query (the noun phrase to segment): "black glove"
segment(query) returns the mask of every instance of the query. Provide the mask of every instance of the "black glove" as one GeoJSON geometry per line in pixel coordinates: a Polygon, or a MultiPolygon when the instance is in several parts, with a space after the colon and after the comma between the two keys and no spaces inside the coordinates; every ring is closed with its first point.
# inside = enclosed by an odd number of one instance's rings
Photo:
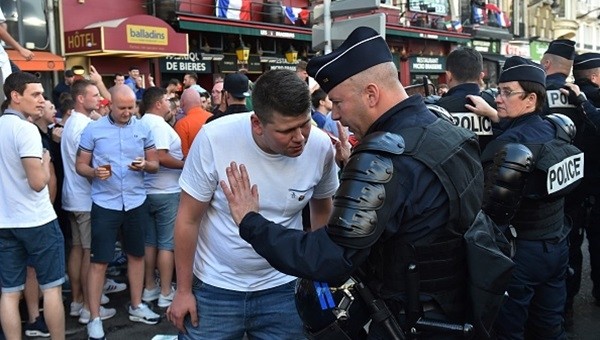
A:
{"type": "Polygon", "coordinates": [[[566,86],[562,88],[566,89],[569,92],[568,97],[568,102],[573,105],[579,106],[584,103],[588,99],[582,91],[579,95],[576,95],[574,91],[570,88],[566,86]]]}

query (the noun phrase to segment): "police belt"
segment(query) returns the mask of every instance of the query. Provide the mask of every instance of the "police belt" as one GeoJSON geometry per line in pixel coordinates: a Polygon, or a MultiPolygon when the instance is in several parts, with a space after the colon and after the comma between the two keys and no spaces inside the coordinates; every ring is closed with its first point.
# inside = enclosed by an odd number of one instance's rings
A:
{"type": "Polygon", "coordinates": [[[564,198],[557,198],[550,201],[524,199],[517,214],[511,222],[516,229],[518,239],[537,240],[551,238],[557,234],[564,226],[564,198]]]}

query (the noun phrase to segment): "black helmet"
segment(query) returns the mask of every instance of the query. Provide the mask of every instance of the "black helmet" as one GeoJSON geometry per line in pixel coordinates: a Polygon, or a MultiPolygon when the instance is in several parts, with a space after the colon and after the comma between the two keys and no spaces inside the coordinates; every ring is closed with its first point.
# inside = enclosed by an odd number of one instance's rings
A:
{"type": "Polygon", "coordinates": [[[370,318],[367,308],[355,288],[356,281],[351,278],[339,287],[331,287],[326,283],[313,281],[305,279],[298,279],[296,287],[296,307],[300,317],[303,321],[307,338],[314,340],[326,339],[335,340],[366,339],[367,335],[364,327],[370,318]]]}

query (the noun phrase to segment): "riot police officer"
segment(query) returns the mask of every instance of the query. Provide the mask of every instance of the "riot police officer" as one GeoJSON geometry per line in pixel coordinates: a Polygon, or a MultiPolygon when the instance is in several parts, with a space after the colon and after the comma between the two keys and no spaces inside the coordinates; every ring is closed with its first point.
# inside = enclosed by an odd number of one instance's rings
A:
{"type": "Polygon", "coordinates": [[[481,150],[483,150],[487,144],[492,138],[493,133],[492,128],[492,122],[486,117],[479,116],[467,110],[464,105],[471,103],[467,98],[466,95],[480,95],[493,107],[495,107],[494,97],[492,93],[487,91],[480,92],[479,82],[483,76],[483,62],[482,55],[476,50],[469,48],[458,48],[450,53],[447,57],[446,62],[446,78],[450,88],[448,92],[435,103],[449,111],[453,118],[456,125],[469,129],[478,135],[481,150]]]}
{"type": "MultiPolygon", "coordinates": [[[[460,323],[465,322],[466,296],[466,262],[462,236],[480,211],[483,186],[483,174],[476,137],[473,133],[437,117],[427,109],[420,95],[408,96],[398,79],[397,71],[385,39],[371,28],[358,27],[339,48],[330,54],[314,58],[308,63],[308,71],[328,94],[333,104],[333,117],[347,126],[361,140],[342,171],[340,188],[334,197],[334,208],[327,226],[311,233],[295,232],[268,221],[260,216],[256,189],[250,190],[247,172],[233,164],[227,171],[231,189],[222,181],[221,185],[229,201],[233,219],[240,226],[240,236],[253,245],[256,251],[280,271],[312,280],[343,284],[350,275],[358,275],[370,288],[376,299],[385,301],[395,318],[404,328],[412,322],[412,300],[419,306],[417,313],[438,320],[460,323]],[[417,286],[414,301],[409,290],[417,286]],[[418,267],[418,277],[412,275],[418,267]]],[[[377,320],[370,325],[369,336],[376,338],[391,338],[377,320]]],[[[327,299],[323,308],[340,308],[327,299]]],[[[333,334],[320,334],[323,339],[335,338],[333,334]]],[[[422,337],[435,336],[424,331],[422,337]]],[[[319,292],[327,291],[320,285],[319,292]]],[[[442,339],[452,338],[445,334],[442,339]]]]}
{"type": "MultiPolygon", "coordinates": [[[[506,61],[499,79],[499,91],[496,99],[497,111],[492,111],[491,120],[505,119],[507,123],[504,130],[495,137],[481,154],[485,170],[485,185],[483,209],[500,225],[507,226],[515,241],[516,251],[513,259],[516,265],[508,291],[509,299],[502,308],[495,325],[499,339],[565,339],[565,333],[562,323],[562,313],[566,298],[565,281],[568,258],[568,225],[564,223],[564,197],[576,187],[583,177],[583,153],[571,144],[575,133],[574,123],[563,114],[542,116],[546,92],[544,71],[540,65],[519,57],[511,57],[506,61]]],[[[483,103],[480,98],[470,97],[479,104],[483,103]]]]}
{"type": "MultiPolygon", "coordinates": [[[[598,132],[597,111],[583,93],[579,93],[579,88],[566,83],[566,79],[572,69],[575,52],[574,48],[575,42],[570,40],[560,39],[551,42],[541,61],[547,74],[546,85],[546,114],[559,113],[565,114],[573,120],[578,130],[573,144],[585,152],[589,161],[596,157],[592,154],[594,144],[590,143],[598,132]],[[568,94],[564,93],[567,88],[568,94]]],[[[589,200],[586,196],[587,185],[582,185],[567,197],[565,206],[566,214],[572,226],[569,237],[570,241],[569,265],[572,269],[569,273],[567,280],[567,299],[565,305],[565,326],[570,327],[573,322],[573,298],[579,290],[581,273],[581,265],[582,261],[581,246],[583,239],[584,228],[589,218],[589,200]]],[[[591,164],[586,164],[586,170],[589,169],[591,164]]],[[[586,177],[590,173],[586,171],[586,177]]]]}
{"type": "MultiPolygon", "coordinates": [[[[567,323],[572,322],[573,304],[573,299],[580,289],[582,262],[583,257],[581,247],[585,233],[588,237],[591,269],[591,277],[593,284],[592,294],[597,305],[600,305],[600,229],[592,223],[600,218],[600,166],[600,156],[595,150],[600,143],[600,133],[596,131],[590,131],[583,138],[583,150],[593,150],[593,152],[585,152],[585,175],[582,187],[584,198],[583,202],[574,213],[574,222],[578,222],[571,231],[570,264],[574,272],[567,282],[567,304],[565,308],[565,318],[567,323]]],[[[596,107],[600,107],[600,53],[585,53],[575,57],[573,67],[573,73],[576,83],[587,97],[596,107]]]]}

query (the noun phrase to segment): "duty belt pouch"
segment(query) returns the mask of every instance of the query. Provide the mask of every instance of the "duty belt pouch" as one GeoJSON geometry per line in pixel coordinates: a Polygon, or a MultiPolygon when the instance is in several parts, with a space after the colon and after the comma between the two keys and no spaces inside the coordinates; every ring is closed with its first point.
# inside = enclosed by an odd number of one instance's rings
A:
{"type": "Polygon", "coordinates": [[[509,244],[504,235],[490,218],[481,210],[464,236],[466,246],[468,274],[468,291],[470,307],[468,318],[472,321],[477,339],[487,339],[491,337],[491,329],[499,311],[506,298],[506,290],[510,281],[514,264],[508,255],[500,249],[506,248],[509,244]]]}

